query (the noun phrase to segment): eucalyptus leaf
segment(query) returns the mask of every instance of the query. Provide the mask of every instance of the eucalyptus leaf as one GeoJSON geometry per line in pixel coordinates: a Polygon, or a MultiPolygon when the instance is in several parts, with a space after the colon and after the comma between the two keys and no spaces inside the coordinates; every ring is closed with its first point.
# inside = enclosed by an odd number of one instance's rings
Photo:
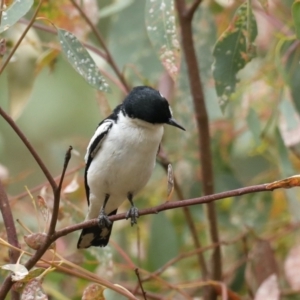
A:
{"type": "Polygon", "coordinates": [[[111,91],[109,86],[102,74],[100,72],[96,64],[88,52],[85,48],[80,42],[75,35],[72,34],[72,33],[62,29],[58,29],[58,35],[62,49],[68,61],[73,67],[90,85],[99,90],[105,92],[109,92],[111,91]]]}
{"type": "Polygon", "coordinates": [[[248,126],[250,130],[251,131],[256,145],[259,145],[261,141],[260,136],[261,134],[260,121],[259,117],[254,109],[250,108],[249,112],[247,116],[247,120],[248,126]]]}
{"type": "Polygon", "coordinates": [[[1,22],[0,27],[0,33],[3,32],[20,20],[30,9],[32,6],[34,1],[32,0],[15,0],[8,8],[8,9],[3,11],[2,14],[1,22]]]}
{"type": "Polygon", "coordinates": [[[230,96],[235,90],[236,85],[238,81],[237,76],[238,71],[245,67],[245,66],[255,55],[255,47],[253,43],[257,35],[257,26],[255,18],[251,9],[246,2],[240,6],[233,17],[233,21],[221,36],[215,45],[213,53],[215,60],[213,66],[213,74],[215,81],[217,94],[219,98],[219,103],[222,111],[224,111],[230,96]]]}
{"type": "Polygon", "coordinates": [[[178,40],[177,33],[175,18],[174,4],[173,0],[147,0],[145,10],[145,19],[147,32],[151,43],[155,50],[161,62],[168,73],[175,82],[179,71],[180,61],[180,45],[178,40]]]}

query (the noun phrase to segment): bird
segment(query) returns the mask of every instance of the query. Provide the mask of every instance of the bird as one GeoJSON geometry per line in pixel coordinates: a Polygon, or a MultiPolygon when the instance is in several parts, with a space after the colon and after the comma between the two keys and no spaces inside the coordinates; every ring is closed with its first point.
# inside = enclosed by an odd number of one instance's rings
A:
{"type": "Polygon", "coordinates": [[[156,162],[156,158],[164,132],[164,123],[185,130],[172,116],[172,111],[168,102],[159,91],[147,86],[137,86],[126,96],[122,104],[118,105],[109,116],[102,121],[98,126],[88,145],[85,157],[85,168],[84,177],[86,196],[88,203],[88,212],[85,220],[98,218],[98,225],[82,229],[77,245],[78,250],[92,246],[104,247],[108,244],[113,224],[108,217],[115,215],[119,207],[127,198],[130,203],[130,208],[126,214],[126,219],[131,218],[131,225],[137,224],[138,210],[133,201],[135,196],[146,184],[150,178],[156,162]]]}

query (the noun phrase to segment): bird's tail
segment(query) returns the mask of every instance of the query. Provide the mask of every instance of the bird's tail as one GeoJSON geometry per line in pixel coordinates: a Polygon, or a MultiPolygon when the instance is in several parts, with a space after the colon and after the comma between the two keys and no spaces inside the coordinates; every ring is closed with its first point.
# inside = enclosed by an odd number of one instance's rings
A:
{"type": "MultiPolygon", "coordinates": [[[[95,246],[104,247],[108,244],[113,224],[112,222],[111,225],[101,228],[97,225],[87,228],[83,229],[81,233],[77,244],[77,248],[80,249],[84,248],[88,248],[91,246],[95,246]]],[[[109,216],[112,215],[116,214],[117,210],[109,214],[109,216]]]]}

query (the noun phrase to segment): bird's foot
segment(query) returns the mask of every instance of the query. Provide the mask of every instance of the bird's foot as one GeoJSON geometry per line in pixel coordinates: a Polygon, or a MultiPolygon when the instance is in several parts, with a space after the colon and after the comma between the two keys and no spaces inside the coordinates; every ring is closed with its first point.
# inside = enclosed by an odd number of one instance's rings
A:
{"type": "Polygon", "coordinates": [[[126,221],[129,217],[131,220],[131,226],[134,226],[132,225],[137,224],[137,219],[139,216],[139,212],[137,207],[133,206],[131,206],[131,207],[127,212],[125,218],[126,216],[126,221]]]}
{"type": "Polygon", "coordinates": [[[98,224],[100,228],[107,228],[111,227],[112,223],[109,219],[107,215],[105,213],[103,209],[102,208],[98,217],[98,224]]]}

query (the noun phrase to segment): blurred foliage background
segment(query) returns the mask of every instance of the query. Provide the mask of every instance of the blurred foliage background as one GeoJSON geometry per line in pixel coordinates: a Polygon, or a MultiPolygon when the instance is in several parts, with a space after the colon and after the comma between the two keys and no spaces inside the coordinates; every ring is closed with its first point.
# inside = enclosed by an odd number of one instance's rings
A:
{"type": "MultiPolygon", "coordinates": [[[[210,123],[215,191],[219,192],[273,181],[297,174],[300,167],[300,113],[299,86],[300,70],[299,63],[300,45],[296,35],[298,19],[296,1],[250,1],[257,25],[256,56],[237,74],[238,82],[223,114],[220,106],[212,74],[213,50],[220,36],[234,20],[234,14],[243,1],[204,0],[196,11],[193,21],[194,39],[210,123]]],[[[56,32],[47,20],[36,22],[23,41],[0,77],[0,106],[11,115],[43,160],[53,176],[60,176],[66,150],[70,144],[74,149],[63,190],[58,229],[83,221],[87,209],[83,181],[84,156],[87,144],[97,125],[125,96],[122,85],[105,59],[92,49],[101,47],[87,24],[69,0],[44,2],[38,16],[48,19],[56,26],[70,31],[86,46],[111,88],[111,93],[104,94],[90,86],[71,66],[61,51],[56,32]]],[[[277,190],[271,193],[255,193],[234,198],[228,198],[217,202],[220,238],[229,244],[222,246],[224,278],[226,285],[243,299],[252,299],[263,282],[270,274],[276,274],[276,284],[272,289],[280,290],[282,299],[297,299],[300,286],[293,278],[299,276],[300,253],[298,231],[300,215],[299,188],[287,190],[277,190]],[[266,270],[267,275],[260,279],[261,269],[266,270]]],[[[130,86],[150,85],[160,90],[170,102],[175,117],[186,129],[185,133],[166,127],[162,144],[173,166],[174,172],[185,199],[202,196],[196,126],[185,61],[181,55],[180,70],[175,84],[165,70],[148,37],[145,22],[148,12],[145,8],[146,1],[130,0],[122,1],[86,0],[77,2],[83,6],[89,18],[101,33],[112,56],[130,86]]],[[[76,250],[78,232],[73,233],[57,241],[57,252],[66,257],[70,255],[77,264],[127,288],[135,289],[137,280],[133,270],[129,267],[118,249],[122,249],[139,268],[153,272],[175,257],[195,248],[182,211],[178,209],[141,217],[137,226],[131,228],[128,221],[115,222],[110,245],[103,249],[76,250]]],[[[11,202],[14,218],[19,219],[34,232],[43,231],[46,226],[35,210],[25,187],[31,190],[34,197],[43,196],[50,209],[52,197],[44,176],[23,144],[4,119],[0,118],[0,178],[4,183],[11,202]]],[[[167,268],[159,277],[144,283],[144,287],[154,299],[184,299],[175,288],[188,282],[193,285],[188,290],[195,297],[201,295],[200,271],[194,254],[167,268]]],[[[87,281],[55,270],[45,277],[43,288],[52,299],[80,299],[87,281]]],[[[137,206],[142,209],[163,203],[167,197],[167,178],[164,170],[158,163],[151,180],[136,199],[137,206]]],[[[37,2],[24,18],[0,35],[6,42],[6,49],[0,58],[3,62],[25,28],[36,7],[37,2]]],[[[190,207],[203,246],[208,244],[206,233],[207,225],[203,206],[190,207]]],[[[24,229],[16,224],[22,247],[27,248],[23,241],[24,229]]],[[[122,299],[119,295],[106,291],[106,299],[122,299]]],[[[1,250],[0,257],[1,264],[7,260],[7,253],[1,250]]],[[[5,237],[5,227],[1,224],[1,237],[5,237]]],[[[4,278],[7,272],[0,270],[0,279],[4,278]]],[[[129,203],[125,203],[120,211],[125,211],[129,203]]],[[[179,200],[175,192],[172,200],[179,200]]],[[[11,1],[4,1],[9,6],[11,1]]]]}

